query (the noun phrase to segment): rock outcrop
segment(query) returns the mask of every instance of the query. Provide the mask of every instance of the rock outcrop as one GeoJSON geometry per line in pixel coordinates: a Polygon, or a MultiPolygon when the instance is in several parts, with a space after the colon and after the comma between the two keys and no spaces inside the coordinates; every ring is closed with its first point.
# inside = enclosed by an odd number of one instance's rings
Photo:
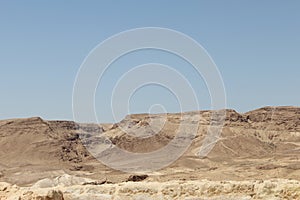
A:
{"type": "Polygon", "coordinates": [[[27,200],[31,199],[42,200],[79,200],[83,199],[120,200],[143,199],[151,200],[160,199],[172,199],[176,200],[197,199],[208,199],[212,200],[223,199],[247,200],[254,199],[274,200],[289,199],[300,199],[300,181],[273,179],[273,180],[235,181],[210,181],[206,180],[192,181],[179,181],[157,182],[143,182],[143,184],[135,182],[127,182],[115,184],[93,185],[76,185],[42,188],[19,187],[4,183],[0,183],[0,199],[10,199],[27,200]]]}

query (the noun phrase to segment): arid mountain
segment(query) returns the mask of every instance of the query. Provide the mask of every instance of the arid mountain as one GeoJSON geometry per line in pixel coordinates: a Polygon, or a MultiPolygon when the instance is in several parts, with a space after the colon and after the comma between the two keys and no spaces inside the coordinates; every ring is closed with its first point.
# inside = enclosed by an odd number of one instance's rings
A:
{"type": "MultiPolygon", "coordinates": [[[[171,114],[158,114],[154,115],[142,114],[130,115],[117,124],[81,124],[69,121],[47,121],[37,117],[25,119],[13,119],[0,121],[0,181],[23,186],[31,185],[42,179],[53,178],[67,174],[77,177],[82,177],[104,182],[119,184],[127,180],[131,174],[109,168],[93,157],[99,152],[108,161],[113,161],[111,155],[117,154],[117,147],[129,152],[140,153],[152,152],[161,149],[172,141],[183,123],[184,131],[192,127],[198,128],[190,146],[182,156],[169,166],[154,172],[147,173],[146,182],[195,181],[205,180],[216,181],[253,181],[271,179],[292,179],[296,181],[300,181],[300,107],[267,107],[241,114],[233,110],[226,110],[223,127],[214,147],[206,156],[199,156],[199,152],[209,128],[215,124],[212,118],[216,112],[212,111],[205,111],[171,114]]],[[[116,161],[125,166],[137,165],[142,161],[138,160],[132,162],[125,157],[116,161]]],[[[158,163],[162,162],[167,158],[164,155],[152,158],[158,163]]],[[[184,141],[189,134],[182,136],[184,141]]],[[[180,141],[175,145],[180,145],[180,141]]],[[[170,152],[171,155],[176,152],[170,152]]]]}

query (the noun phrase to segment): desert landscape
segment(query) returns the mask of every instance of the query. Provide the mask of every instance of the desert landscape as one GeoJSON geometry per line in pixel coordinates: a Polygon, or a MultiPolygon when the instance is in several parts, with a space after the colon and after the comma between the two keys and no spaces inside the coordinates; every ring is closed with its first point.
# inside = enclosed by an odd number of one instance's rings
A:
{"type": "Polygon", "coordinates": [[[143,1],[18,1],[0,1],[0,95],[0,200],[300,200],[300,36],[300,1],[253,0],[249,1],[163,1],[159,0],[143,1]]]}
{"type": "MultiPolygon", "coordinates": [[[[245,113],[239,113],[231,109],[226,110],[226,115],[221,133],[213,149],[205,156],[197,155],[211,124],[211,117],[214,111],[199,111],[183,113],[155,114],[135,114],[126,116],[125,119],[115,124],[83,124],[70,121],[48,121],[37,117],[22,119],[10,119],[0,121],[0,199],[16,199],[20,200],[35,199],[45,200],[74,199],[190,199],[208,199],[300,199],[300,107],[265,107],[245,113]],[[187,126],[192,124],[199,123],[198,131],[187,151],[171,165],[156,171],[123,172],[106,166],[97,159],[93,151],[102,153],[109,160],[115,149],[120,148],[132,153],[142,153],[155,151],[165,146],[174,138],[182,118],[188,119],[187,126]],[[163,119],[167,119],[156,135],[155,122],[159,122],[163,119]],[[144,135],[148,137],[139,137],[144,135]]],[[[156,157],[156,162],[162,162],[165,157],[156,157]]],[[[125,163],[126,158],[120,161],[124,166],[135,163],[125,163]]]]}

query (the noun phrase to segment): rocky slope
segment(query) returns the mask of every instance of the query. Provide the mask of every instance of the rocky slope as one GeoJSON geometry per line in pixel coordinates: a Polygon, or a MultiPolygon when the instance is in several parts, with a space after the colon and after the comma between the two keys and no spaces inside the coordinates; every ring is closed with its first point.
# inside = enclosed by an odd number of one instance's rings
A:
{"type": "MultiPolygon", "coordinates": [[[[109,190],[115,191],[114,187],[121,188],[126,186],[129,174],[107,167],[94,158],[96,152],[100,152],[107,160],[111,159],[111,155],[117,152],[116,148],[120,148],[132,153],[144,153],[156,151],[173,141],[182,125],[187,130],[198,125],[195,136],[190,146],[182,156],[169,166],[154,172],[147,173],[149,177],[145,180],[150,188],[157,182],[167,184],[181,185],[176,181],[191,182],[192,187],[203,184],[200,180],[207,180],[210,184],[217,185],[224,181],[249,181],[246,183],[257,185],[257,180],[275,180],[275,187],[282,188],[290,179],[297,181],[292,183],[297,185],[300,178],[300,107],[267,107],[241,114],[227,109],[221,134],[217,139],[214,147],[205,157],[199,157],[198,153],[209,128],[216,123],[213,118],[215,111],[205,111],[171,114],[160,114],[156,115],[140,114],[130,115],[117,124],[80,124],[69,121],[47,121],[37,117],[26,119],[13,119],[0,121],[0,181],[18,185],[9,187],[21,192],[33,189],[18,187],[31,186],[41,179],[53,179],[69,174],[70,176],[88,178],[97,182],[104,180],[108,183],[100,186],[109,190]]],[[[130,162],[126,157],[117,162],[130,167],[140,164],[140,161],[130,162]]],[[[249,196],[260,198],[261,190],[255,190],[256,195],[241,192],[240,194],[246,194],[245,198],[249,196]]],[[[94,190],[93,186],[74,186],[70,187],[94,190]]],[[[159,163],[164,161],[165,156],[155,157],[155,162],[159,163]]],[[[282,192],[271,190],[272,196],[276,193],[279,198],[282,192]]],[[[13,194],[7,190],[0,192],[0,197],[4,194],[13,194]]],[[[291,186],[289,192],[293,191],[297,194],[298,190],[291,186]]],[[[183,140],[191,136],[189,135],[182,135],[183,140]]],[[[60,189],[63,194],[69,189],[60,189]]],[[[232,185],[239,185],[243,182],[237,182],[232,185]]],[[[42,194],[47,196],[48,189],[42,194]]],[[[161,195],[161,190],[154,194],[161,195]]],[[[48,195],[55,195],[51,191],[48,195]]],[[[106,192],[102,194],[113,195],[106,192]]],[[[170,156],[175,152],[169,152],[170,156]]],[[[220,190],[220,195],[224,194],[220,190]]]]}

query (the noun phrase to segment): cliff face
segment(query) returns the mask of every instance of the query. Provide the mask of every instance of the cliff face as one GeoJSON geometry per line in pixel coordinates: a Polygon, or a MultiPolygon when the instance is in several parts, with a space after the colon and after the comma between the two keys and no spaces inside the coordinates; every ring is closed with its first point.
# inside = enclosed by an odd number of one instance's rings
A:
{"type": "MultiPolygon", "coordinates": [[[[199,158],[197,154],[207,133],[213,111],[204,111],[173,114],[160,114],[156,115],[140,114],[130,115],[117,124],[106,125],[88,124],[79,124],[69,121],[48,121],[38,118],[4,120],[0,121],[0,180],[21,185],[31,184],[43,178],[55,177],[66,173],[86,177],[99,179],[106,178],[115,183],[125,181],[128,174],[108,168],[94,158],[89,150],[100,150],[110,156],[110,152],[114,152],[116,147],[137,153],[143,153],[155,151],[167,145],[176,135],[178,129],[182,123],[189,125],[199,124],[196,135],[186,153],[168,167],[149,175],[153,181],[188,180],[208,179],[217,181],[222,180],[266,179],[273,178],[289,178],[300,180],[300,108],[294,107],[266,107],[260,109],[241,114],[233,110],[226,110],[226,115],[222,132],[214,147],[205,158],[199,158]]],[[[162,162],[163,156],[155,161],[162,162]]]]}

